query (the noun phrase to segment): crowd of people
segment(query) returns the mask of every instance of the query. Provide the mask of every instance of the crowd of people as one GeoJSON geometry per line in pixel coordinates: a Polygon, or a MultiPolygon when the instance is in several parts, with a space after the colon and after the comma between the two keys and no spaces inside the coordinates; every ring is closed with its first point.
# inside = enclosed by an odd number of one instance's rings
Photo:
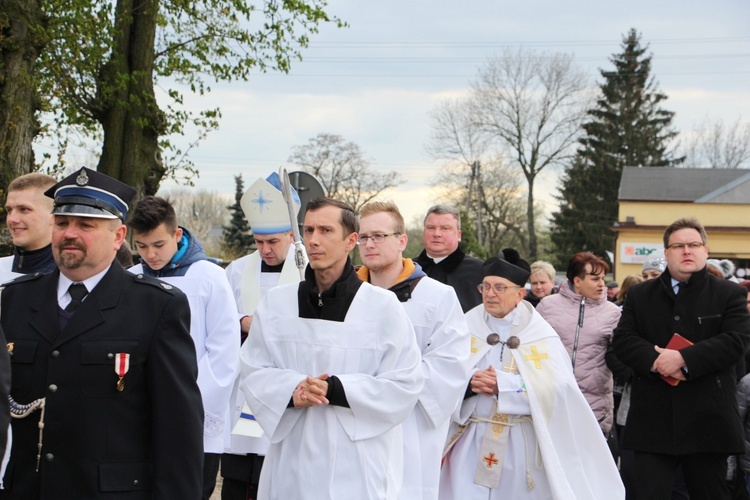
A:
{"type": "Polygon", "coordinates": [[[750,339],[750,282],[734,283],[731,261],[709,260],[707,232],[695,218],[675,220],[664,232],[664,253],[644,261],[642,274],[607,283],[609,265],[590,251],[572,254],[560,284],[552,264],[528,261],[510,247],[483,262],[462,252],[459,211],[443,203],[430,208],[424,219],[423,250],[414,260],[403,255],[408,242],[403,216],[392,202],[369,202],[357,212],[341,201],[319,197],[307,203],[300,235],[289,216],[302,209],[296,192],[285,193],[278,174],[256,180],[246,191],[240,203],[253,231],[257,250],[221,268],[208,259],[198,238],[178,221],[170,200],[150,195],[133,204],[135,190],[111,177],[83,168],[59,181],[43,174],[22,175],[8,186],[5,208],[15,253],[0,260],[0,338],[8,346],[0,355],[0,425],[9,431],[1,434],[0,499],[105,498],[209,499],[221,474],[223,500],[288,499],[340,499],[467,500],[481,499],[628,500],[745,498],[750,487],[749,426],[744,425],[750,405],[750,378],[745,357],[750,339]],[[134,264],[127,242],[128,233],[140,260],[134,264]],[[353,266],[350,254],[357,247],[363,266],[353,266]]]}

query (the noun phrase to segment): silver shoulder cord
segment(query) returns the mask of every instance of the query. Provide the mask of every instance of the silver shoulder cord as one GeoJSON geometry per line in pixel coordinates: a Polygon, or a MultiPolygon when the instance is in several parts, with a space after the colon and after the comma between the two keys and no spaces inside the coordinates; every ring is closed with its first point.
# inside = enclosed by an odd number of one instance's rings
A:
{"type": "Polygon", "coordinates": [[[43,441],[44,418],[45,412],[45,398],[40,398],[35,400],[28,404],[22,405],[18,403],[10,396],[9,397],[10,414],[12,418],[21,419],[27,417],[35,411],[41,408],[41,415],[38,425],[39,429],[38,452],[37,450],[36,472],[38,472],[40,464],[43,441]]]}
{"type": "MultiPolygon", "coordinates": [[[[8,398],[9,402],[10,417],[18,419],[25,418],[35,411],[41,409],[40,419],[38,424],[39,432],[38,448],[37,453],[36,472],[38,472],[40,464],[43,439],[44,420],[46,399],[43,397],[35,400],[28,404],[22,405],[18,403],[9,394],[8,398]]],[[[11,357],[13,354],[14,342],[9,342],[6,346],[11,357]]],[[[0,294],[5,287],[0,286],[0,294]]]]}

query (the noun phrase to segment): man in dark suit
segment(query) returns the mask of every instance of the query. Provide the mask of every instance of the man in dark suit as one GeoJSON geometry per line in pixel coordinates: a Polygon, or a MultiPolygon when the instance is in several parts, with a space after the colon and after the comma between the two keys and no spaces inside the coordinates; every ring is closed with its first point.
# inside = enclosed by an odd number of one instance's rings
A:
{"type": "Polygon", "coordinates": [[[665,230],[664,241],[667,270],[659,277],[630,288],[613,342],[618,359],[634,370],[630,409],[625,430],[623,448],[634,450],[639,500],[670,498],[676,467],[681,464],[690,500],[718,500],[731,498],[726,485],[727,456],[744,452],[743,431],[735,398],[736,377],[734,368],[743,356],[750,339],[750,318],[747,307],[747,291],[734,283],[716,277],[705,271],[708,252],[706,232],[696,219],[679,219],[665,230]],[[665,348],[676,332],[693,344],[678,350],[665,348]],[[660,377],[669,376],[680,382],[674,387],[660,377]]]}
{"type": "Polygon", "coordinates": [[[483,262],[476,258],[466,255],[460,246],[461,236],[460,214],[456,208],[449,205],[439,204],[431,207],[428,211],[424,221],[423,243],[424,249],[415,260],[429,277],[452,287],[455,291],[464,313],[482,303],[482,298],[476,287],[482,282],[483,277],[481,269],[483,262]]]}
{"type": "Polygon", "coordinates": [[[186,296],[174,287],[143,275],[131,275],[113,260],[127,233],[123,222],[135,190],[109,177],[84,167],[45,192],[54,199],[53,253],[59,269],[47,275],[26,275],[7,285],[2,294],[2,323],[11,353],[12,375],[11,395],[17,407],[44,398],[44,409],[12,422],[13,445],[0,499],[119,498],[200,499],[201,493],[203,409],[197,382],[196,353],[189,332],[190,312],[186,296]]]}

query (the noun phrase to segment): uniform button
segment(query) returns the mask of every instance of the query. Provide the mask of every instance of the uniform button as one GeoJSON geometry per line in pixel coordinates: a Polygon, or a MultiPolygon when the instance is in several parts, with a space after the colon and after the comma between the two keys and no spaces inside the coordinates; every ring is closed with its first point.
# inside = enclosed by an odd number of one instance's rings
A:
{"type": "Polygon", "coordinates": [[[54,455],[51,453],[47,453],[45,456],[45,460],[48,462],[52,462],[54,459],[54,455]]]}
{"type": "Polygon", "coordinates": [[[133,485],[136,486],[140,483],[139,482],[137,479],[133,481],[133,485]]]}
{"type": "Polygon", "coordinates": [[[114,354],[112,353],[108,353],[107,355],[108,359],[112,359],[114,358],[114,354]]]}
{"type": "Polygon", "coordinates": [[[58,388],[59,387],[55,384],[50,384],[48,388],[50,392],[54,393],[57,392],[58,388]]]}
{"type": "Polygon", "coordinates": [[[676,321],[679,321],[680,320],[680,316],[678,315],[674,317],[675,322],[676,321]]]}
{"type": "Polygon", "coordinates": [[[51,356],[54,358],[55,358],[59,357],[60,353],[58,350],[55,350],[51,352],[51,356]]]}

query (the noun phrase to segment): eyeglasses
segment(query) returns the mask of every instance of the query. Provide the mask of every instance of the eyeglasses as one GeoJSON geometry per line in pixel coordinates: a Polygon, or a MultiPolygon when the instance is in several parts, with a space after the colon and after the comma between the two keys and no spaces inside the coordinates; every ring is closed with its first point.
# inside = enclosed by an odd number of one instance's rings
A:
{"type": "Polygon", "coordinates": [[[503,284],[496,284],[492,285],[484,283],[480,283],[477,287],[480,293],[488,293],[491,288],[499,295],[504,293],[509,288],[520,288],[516,285],[507,286],[503,284]]]}
{"type": "Polygon", "coordinates": [[[673,249],[681,251],[687,248],[691,250],[696,250],[704,246],[704,243],[695,241],[697,242],[681,243],[676,243],[668,245],[666,249],[673,249]]]}
{"type": "Polygon", "coordinates": [[[402,234],[399,232],[392,232],[394,233],[382,234],[375,234],[367,236],[358,236],[357,245],[366,245],[368,240],[372,240],[373,244],[379,244],[383,242],[386,237],[393,236],[397,236],[402,234]]]}

